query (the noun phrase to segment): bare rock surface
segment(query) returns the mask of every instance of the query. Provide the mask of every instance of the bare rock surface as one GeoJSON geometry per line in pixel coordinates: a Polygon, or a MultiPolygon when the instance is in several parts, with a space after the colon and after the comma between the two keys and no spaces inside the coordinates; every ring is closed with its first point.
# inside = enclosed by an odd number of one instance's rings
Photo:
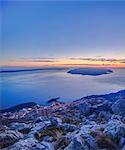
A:
{"type": "Polygon", "coordinates": [[[115,114],[116,114],[120,115],[125,116],[125,98],[121,99],[120,99],[113,104],[112,109],[114,113],[115,114]]]}
{"type": "Polygon", "coordinates": [[[36,105],[31,108],[27,108],[15,111],[16,112],[5,112],[0,114],[1,121],[0,128],[0,149],[7,150],[68,150],[125,150],[125,119],[124,94],[122,94],[122,97],[113,93],[113,97],[115,97],[115,101],[108,101],[106,98],[109,96],[92,96],[88,97],[69,103],[61,103],[57,101],[53,103],[49,106],[42,106],[36,105]]]}

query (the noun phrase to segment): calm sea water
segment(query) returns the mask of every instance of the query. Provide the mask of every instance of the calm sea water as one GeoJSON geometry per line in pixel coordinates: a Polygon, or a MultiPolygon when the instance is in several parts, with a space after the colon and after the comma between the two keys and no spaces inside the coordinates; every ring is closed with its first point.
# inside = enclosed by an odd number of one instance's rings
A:
{"type": "Polygon", "coordinates": [[[47,101],[52,98],[59,97],[61,101],[72,101],[80,98],[84,96],[95,94],[104,94],[112,92],[117,92],[118,90],[125,89],[125,69],[112,69],[113,73],[105,75],[97,76],[89,76],[75,75],[69,74],[66,72],[70,69],[56,70],[52,69],[54,70],[45,70],[37,71],[25,72],[5,73],[1,73],[0,87],[1,95],[0,94],[1,102],[1,108],[7,108],[19,104],[33,101],[38,103],[39,104],[46,104],[46,100],[47,101]]]}

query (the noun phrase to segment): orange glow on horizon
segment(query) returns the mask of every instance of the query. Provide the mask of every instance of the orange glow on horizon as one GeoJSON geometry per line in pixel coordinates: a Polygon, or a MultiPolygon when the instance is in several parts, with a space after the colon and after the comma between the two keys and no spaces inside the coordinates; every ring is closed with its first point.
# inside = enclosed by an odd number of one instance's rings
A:
{"type": "Polygon", "coordinates": [[[77,60],[65,59],[57,59],[53,61],[30,61],[32,60],[26,61],[23,60],[19,61],[3,61],[0,65],[3,66],[12,66],[19,67],[17,66],[24,67],[106,67],[121,68],[125,68],[125,63],[122,63],[118,61],[113,62],[111,61],[112,62],[107,61],[103,60],[105,61],[95,60],[97,61],[93,60],[79,60],[75,59],[77,60]]]}

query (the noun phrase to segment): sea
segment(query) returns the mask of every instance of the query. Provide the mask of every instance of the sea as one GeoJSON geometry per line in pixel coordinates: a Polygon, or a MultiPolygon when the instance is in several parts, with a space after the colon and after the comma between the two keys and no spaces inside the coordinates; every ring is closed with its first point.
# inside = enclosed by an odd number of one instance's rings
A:
{"type": "MultiPolygon", "coordinates": [[[[47,105],[47,101],[53,98],[60,97],[60,101],[65,102],[70,102],[81,98],[85,96],[92,95],[97,95],[106,94],[119,91],[125,89],[125,68],[110,69],[114,72],[113,73],[97,76],[81,75],[77,75],[66,73],[72,68],[43,68],[45,69],[37,70],[24,71],[10,72],[0,72],[0,109],[3,109],[11,107],[20,104],[30,102],[35,102],[38,104],[43,105],[47,105]]],[[[17,67],[16,70],[18,70],[17,67]]],[[[22,68],[25,69],[27,68],[22,68]]]]}

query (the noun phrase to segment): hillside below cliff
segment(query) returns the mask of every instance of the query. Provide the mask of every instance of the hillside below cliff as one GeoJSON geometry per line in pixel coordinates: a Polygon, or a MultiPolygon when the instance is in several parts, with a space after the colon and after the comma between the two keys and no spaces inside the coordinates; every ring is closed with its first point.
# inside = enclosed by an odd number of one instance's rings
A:
{"type": "Polygon", "coordinates": [[[95,95],[84,97],[78,100],[68,103],[63,103],[59,101],[53,101],[50,106],[41,106],[31,102],[28,108],[26,105],[22,105],[13,111],[11,109],[0,113],[1,124],[0,125],[0,149],[7,150],[69,150],[125,150],[125,90],[123,90],[118,92],[104,95],[95,95]]]}

